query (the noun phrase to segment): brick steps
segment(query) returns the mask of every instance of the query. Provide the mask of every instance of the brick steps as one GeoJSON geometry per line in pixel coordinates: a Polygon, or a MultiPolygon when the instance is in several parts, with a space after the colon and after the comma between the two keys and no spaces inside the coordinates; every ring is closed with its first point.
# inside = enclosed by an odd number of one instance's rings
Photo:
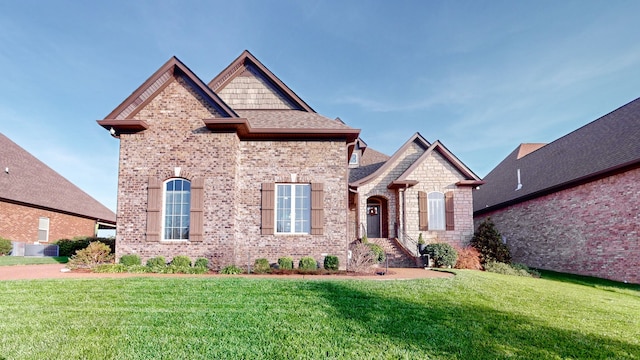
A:
{"type": "Polygon", "coordinates": [[[389,267],[402,268],[414,268],[418,267],[417,260],[413,257],[408,254],[395,239],[377,238],[369,238],[368,241],[376,244],[382,247],[386,254],[387,254],[389,267]]]}

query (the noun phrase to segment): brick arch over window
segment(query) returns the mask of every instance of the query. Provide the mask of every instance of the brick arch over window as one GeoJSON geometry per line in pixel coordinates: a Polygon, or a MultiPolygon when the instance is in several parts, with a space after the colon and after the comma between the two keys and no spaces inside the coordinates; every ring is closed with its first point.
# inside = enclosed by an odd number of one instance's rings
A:
{"type": "Polygon", "coordinates": [[[149,177],[148,182],[147,224],[146,239],[147,242],[157,242],[162,240],[162,236],[161,231],[163,223],[162,215],[163,197],[164,192],[163,187],[164,181],[173,178],[183,178],[191,182],[190,222],[189,235],[189,241],[195,242],[199,242],[203,240],[203,226],[204,182],[204,178],[195,178],[191,179],[184,177],[169,177],[163,180],[157,177],[149,177]]]}

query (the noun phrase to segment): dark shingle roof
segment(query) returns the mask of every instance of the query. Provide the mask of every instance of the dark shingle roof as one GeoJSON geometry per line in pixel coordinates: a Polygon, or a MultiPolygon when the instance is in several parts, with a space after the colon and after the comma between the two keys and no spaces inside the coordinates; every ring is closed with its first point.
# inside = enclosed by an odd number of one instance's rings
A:
{"type": "Polygon", "coordinates": [[[367,147],[361,157],[360,162],[358,167],[349,169],[349,181],[350,183],[361,179],[371,174],[381,167],[390,157],[389,156],[369,147],[367,147]]]}
{"type": "Polygon", "coordinates": [[[557,190],[624,167],[640,163],[640,99],[636,99],[614,111],[558,139],[523,156],[517,156],[530,150],[529,144],[524,144],[516,149],[483,179],[487,183],[474,193],[474,211],[486,211],[557,190]],[[517,192],[518,181],[517,176],[519,168],[522,187],[517,192]]]}
{"type": "Polygon", "coordinates": [[[296,110],[236,110],[239,116],[247,118],[253,128],[282,128],[305,129],[353,129],[339,121],[328,118],[314,112],[308,112],[296,110]]]}
{"type": "Polygon", "coordinates": [[[0,175],[0,200],[6,200],[50,209],[94,219],[109,223],[115,224],[116,217],[113,212],[16,144],[0,132],[0,166],[2,171],[0,175]],[[8,173],[4,170],[8,168],[8,173]]]}

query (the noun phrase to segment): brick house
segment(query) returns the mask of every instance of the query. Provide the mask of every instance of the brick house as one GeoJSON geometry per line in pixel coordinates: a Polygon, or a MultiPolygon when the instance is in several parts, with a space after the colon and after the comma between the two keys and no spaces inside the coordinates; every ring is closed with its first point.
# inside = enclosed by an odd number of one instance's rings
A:
{"type": "Polygon", "coordinates": [[[510,248],[514,261],[538,268],[631,282],[640,283],[640,178],[640,99],[636,99],[612,112],[548,144],[521,144],[484,178],[486,184],[474,194],[474,219],[477,224],[490,216],[510,248]]]}
{"type": "Polygon", "coordinates": [[[116,218],[114,213],[26,151],[4,135],[0,133],[0,208],[0,237],[23,243],[50,242],[64,238],[72,238],[78,236],[96,236],[98,228],[115,228],[116,218]]]}
{"type": "Polygon", "coordinates": [[[257,258],[266,258],[273,263],[281,256],[291,256],[296,261],[307,255],[322,261],[326,254],[338,256],[342,268],[347,264],[347,227],[348,159],[360,131],[318,114],[250,53],[245,51],[207,85],[174,56],[103,120],[97,122],[120,140],[118,191],[117,257],[127,254],[138,254],[143,260],[160,255],[170,259],[177,255],[208,258],[214,267],[252,263],[257,258]]]}
{"type": "Polygon", "coordinates": [[[460,246],[467,245],[473,234],[473,215],[472,206],[473,189],[483,182],[439,141],[430,143],[417,132],[390,157],[369,148],[359,139],[350,160],[350,172],[349,215],[352,238],[366,235],[373,242],[378,243],[389,250],[400,247],[407,255],[417,256],[417,240],[421,232],[426,242],[444,242],[460,246]]]}

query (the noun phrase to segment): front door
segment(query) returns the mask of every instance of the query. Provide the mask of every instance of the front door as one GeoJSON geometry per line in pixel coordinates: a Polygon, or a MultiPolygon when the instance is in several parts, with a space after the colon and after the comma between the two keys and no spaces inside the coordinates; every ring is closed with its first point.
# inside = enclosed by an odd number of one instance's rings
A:
{"type": "Polygon", "coordinates": [[[381,238],[381,205],[367,205],[367,238],[381,238]]]}

